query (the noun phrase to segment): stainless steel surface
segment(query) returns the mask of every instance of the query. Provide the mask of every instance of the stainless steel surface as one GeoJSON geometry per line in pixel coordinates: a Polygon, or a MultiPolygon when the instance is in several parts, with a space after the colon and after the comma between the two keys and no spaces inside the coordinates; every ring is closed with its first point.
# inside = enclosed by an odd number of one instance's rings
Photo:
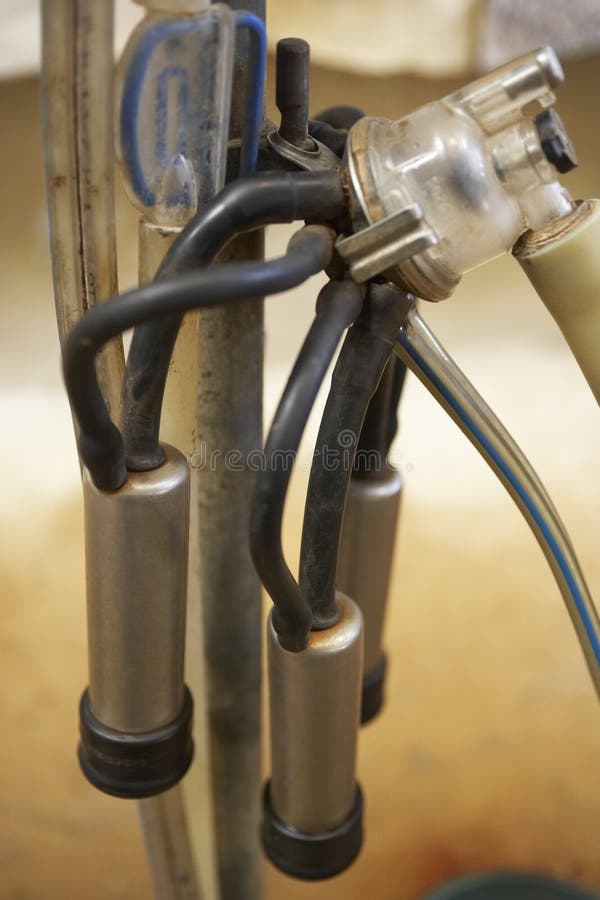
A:
{"type": "MultiPolygon", "coordinates": [[[[263,301],[255,300],[200,313],[199,322],[198,430],[196,435],[197,473],[192,515],[197,517],[197,555],[192,553],[202,609],[202,629],[204,642],[205,691],[217,869],[217,896],[222,900],[262,900],[262,855],[258,839],[261,774],[261,588],[251,561],[248,543],[248,522],[255,475],[244,464],[247,452],[262,448],[263,301]]],[[[247,74],[248,34],[238,36],[229,138],[240,137],[247,74]]],[[[231,243],[223,257],[229,259],[255,259],[264,257],[263,232],[254,232],[231,243]]],[[[232,0],[228,4],[233,10],[247,10],[265,20],[265,0],[232,0]]],[[[196,608],[197,598],[190,597],[190,609],[196,608]]]]}
{"type": "MultiPolygon", "coordinates": [[[[42,90],[43,94],[46,179],[56,312],[61,343],[79,318],[95,303],[114,295],[118,289],[114,213],[113,124],[113,2],[90,3],[85,0],[60,0],[42,4],[43,34],[42,90]]],[[[156,897],[165,900],[200,900],[201,895],[190,860],[193,847],[186,827],[182,788],[178,785],[164,795],[138,803],[156,897]]],[[[123,345],[120,337],[103,349],[97,363],[100,384],[114,421],[120,418],[120,396],[124,367],[123,345]]],[[[156,241],[150,242],[154,252],[144,254],[140,262],[140,281],[149,280],[160,260],[156,241]]],[[[204,877],[209,869],[206,850],[201,860],[204,877]]],[[[143,630],[134,637],[133,649],[144,638],[143,630]]],[[[196,703],[195,738],[197,746],[197,707],[196,703]]],[[[211,842],[202,840],[202,848],[211,842]]]]}
{"type": "MultiPolygon", "coordinates": [[[[114,210],[113,135],[113,2],[90,3],[85,0],[54,0],[42,5],[42,89],[46,182],[55,303],[61,343],[87,309],[117,293],[117,275],[114,210]]],[[[118,422],[120,390],[124,367],[122,340],[111,341],[100,355],[97,363],[100,385],[114,420],[118,422]]]]}
{"type": "Polygon", "coordinates": [[[401,495],[402,478],[399,472],[390,467],[382,478],[351,478],[345,509],[336,582],[340,590],[351,597],[361,610],[364,621],[364,674],[370,674],[382,660],[382,641],[401,495]]]}
{"type": "Polygon", "coordinates": [[[336,243],[336,250],[349,266],[352,278],[359,283],[364,282],[418,253],[437,243],[437,238],[424,220],[422,211],[418,204],[413,204],[352,234],[336,243]]]}
{"type": "MultiPolygon", "coordinates": [[[[258,838],[261,771],[261,590],[249,553],[248,526],[255,473],[247,464],[248,454],[262,447],[262,393],[263,301],[247,301],[200,313],[198,423],[196,448],[197,490],[194,497],[198,521],[198,577],[202,608],[210,759],[219,886],[222,900],[259,900],[262,889],[262,859],[258,838]]],[[[263,256],[263,232],[253,232],[232,242],[223,257],[229,259],[254,259],[263,256]]]]}
{"type": "Polygon", "coordinates": [[[339,621],[330,629],[311,632],[309,646],[301,653],[291,653],[281,647],[270,617],[267,629],[271,724],[271,799],[274,811],[284,823],[306,833],[321,833],[335,827],[345,820],[352,808],[355,797],[355,766],[362,680],[363,628],[361,611],[350,599],[340,594],[338,598],[341,614],[339,621]]]}
{"type": "Polygon", "coordinates": [[[200,888],[189,839],[189,827],[182,802],[181,785],[154,797],[138,801],[138,811],[151,872],[154,895],[161,900],[203,900],[204,895],[200,888]]]}
{"type": "Polygon", "coordinates": [[[84,490],[90,701],[93,712],[102,723],[117,731],[139,733],[159,728],[173,721],[182,708],[188,545],[189,498],[189,473],[186,459],[175,449],[166,447],[166,460],[159,469],[142,473],[131,473],[128,481],[119,491],[112,493],[98,491],[84,473],[84,490]]]}
{"type": "MultiPolygon", "coordinates": [[[[197,552],[195,508],[191,508],[185,675],[194,699],[193,735],[195,750],[194,758],[185,778],[167,793],[138,802],[138,808],[156,900],[214,900],[217,896],[212,807],[208,750],[200,595],[197,586],[197,566],[194,556],[197,552]]],[[[198,365],[198,314],[192,311],[185,316],[177,338],[169,368],[161,417],[161,440],[189,456],[193,448],[196,420],[198,365]]],[[[180,229],[160,227],[142,218],[139,225],[139,283],[145,283],[151,280],[180,229]]],[[[194,496],[194,475],[192,471],[190,486],[191,496],[194,496]]]]}
{"type": "Polygon", "coordinates": [[[600,621],[576,555],[564,526],[533,469],[506,430],[436,339],[413,306],[403,327],[406,345],[398,339],[393,350],[418,377],[484,457],[523,514],[545,555],[562,595],[580,643],[596,691],[600,696],[600,662],[596,651],[600,644],[600,621]],[[476,438],[472,430],[466,426],[454,405],[465,411],[485,438],[497,458],[493,457],[476,438]],[[514,477],[519,480],[525,493],[535,504],[538,515],[534,515],[525,500],[522,492],[517,489],[514,477]],[[556,550],[562,555],[569,570],[569,579],[558,562],[556,550]],[[440,381],[452,403],[442,394],[431,377],[430,372],[440,381]],[[499,465],[499,460],[508,465],[513,477],[509,478],[499,465]],[[576,602],[573,585],[580,597],[580,603],[576,602]]]}
{"type": "Polygon", "coordinates": [[[316,147],[312,150],[303,149],[292,144],[284,138],[276,131],[272,131],[267,136],[268,143],[279,156],[292,162],[301,170],[310,171],[319,171],[325,169],[340,169],[341,161],[332,150],[313,138],[309,138],[316,147]]]}

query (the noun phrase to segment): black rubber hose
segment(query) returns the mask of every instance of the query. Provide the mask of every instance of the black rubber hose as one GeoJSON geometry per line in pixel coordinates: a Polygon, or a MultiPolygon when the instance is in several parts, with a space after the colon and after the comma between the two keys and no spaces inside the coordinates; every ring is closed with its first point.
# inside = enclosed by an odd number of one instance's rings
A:
{"type": "Polygon", "coordinates": [[[333,151],[340,159],[344,153],[346,145],[348,133],[346,129],[335,128],[327,123],[318,120],[310,119],[308,125],[308,132],[311,137],[323,144],[333,151]]]}
{"type": "Polygon", "coordinates": [[[336,129],[342,129],[349,130],[357,121],[365,116],[365,112],[357,107],[346,105],[338,105],[328,108],[315,115],[315,119],[325,123],[336,129]]]}
{"type": "Polygon", "coordinates": [[[397,412],[407,367],[396,356],[392,356],[389,360],[376,390],[368,406],[357,447],[354,465],[354,476],[366,479],[379,477],[387,472],[387,457],[398,428],[397,412]]]}
{"type": "Polygon", "coordinates": [[[345,149],[349,129],[361,118],[366,114],[357,107],[349,106],[335,106],[322,111],[313,119],[309,120],[309,135],[331,149],[339,158],[343,156],[345,149]]]}
{"type": "Polygon", "coordinates": [[[328,628],[337,621],[338,612],[335,600],[335,579],[345,503],[358,440],[367,408],[389,359],[396,334],[412,302],[394,286],[386,284],[372,284],[361,315],[346,337],[332,376],[332,383],[318,435],[308,488],[302,535],[300,566],[300,591],[312,610],[313,628],[328,628]]]}
{"type": "Polygon", "coordinates": [[[292,468],[305,427],[320,386],[343,333],[359,315],[362,306],[364,290],[351,281],[331,282],[322,289],[317,300],[315,318],[301,348],[274,416],[266,441],[263,464],[257,476],[250,517],[250,548],[255,568],[275,606],[273,622],[283,647],[296,653],[306,647],[311,628],[312,618],[310,607],[302,598],[299,587],[284,558],[281,538],[283,514],[292,468]]]}
{"type": "Polygon", "coordinates": [[[115,490],[125,483],[127,477],[122,436],[111,419],[100,390],[95,368],[95,356],[106,342],[131,327],[169,313],[181,316],[190,309],[212,307],[230,301],[248,299],[285,291],[299,284],[328,265],[333,252],[335,231],[323,226],[309,226],[296,233],[289,242],[286,256],[270,261],[232,263],[153,282],[114,298],[92,309],[78,322],[63,347],[63,372],[70,401],[79,430],[78,444],[82,460],[89,470],[94,484],[101,490],[115,490]]]}
{"type": "MultiPolygon", "coordinates": [[[[208,265],[233,237],[243,232],[275,223],[287,223],[300,219],[329,222],[342,216],[344,199],[339,174],[329,171],[317,172],[269,172],[233,182],[196,215],[177,238],[158,270],[155,280],[208,265]]],[[[175,314],[143,325],[134,332],[127,361],[122,397],[123,438],[128,467],[135,470],[153,469],[162,462],[163,455],[158,438],[163,395],[170,361],[182,318],[175,314]]]]}
{"type": "Polygon", "coordinates": [[[407,373],[407,367],[396,355],[393,359],[394,363],[394,372],[392,380],[390,411],[388,422],[388,427],[386,445],[386,457],[398,432],[398,411],[407,373]]]}

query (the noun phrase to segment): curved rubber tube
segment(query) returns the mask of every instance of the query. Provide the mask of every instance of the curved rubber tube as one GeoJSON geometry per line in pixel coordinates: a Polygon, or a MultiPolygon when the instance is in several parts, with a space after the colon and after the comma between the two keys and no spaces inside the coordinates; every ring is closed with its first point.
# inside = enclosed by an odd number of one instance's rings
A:
{"type": "Polygon", "coordinates": [[[343,333],[360,314],[364,291],[352,281],[331,282],[322,289],[317,300],[316,316],[302,346],[278,406],[266,441],[264,465],[257,475],[250,520],[250,548],[256,570],[276,607],[273,622],[282,646],[287,650],[298,652],[306,647],[312,623],[311,609],[301,596],[299,587],[284,558],[281,537],[284,508],[294,460],[309,416],[321,384],[343,333]]]}
{"type": "Polygon", "coordinates": [[[338,619],[335,584],[345,504],[358,441],[367,409],[393,350],[394,337],[407,312],[410,302],[400,290],[391,285],[372,283],[361,316],[347,334],[332,376],[332,383],[320,426],[309,480],[302,533],[300,565],[300,590],[312,609],[313,629],[329,628],[338,619]]]}
{"type": "Polygon", "coordinates": [[[296,286],[325,267],[331,259],[335,234],[332,230],[321,226],[308,226],[293,236],[284,257],[267,262],[231,263],[166,280],[156,281],[114,298],[98,307],[80,320],[69,336],[63,351],[63,373],[73,412],[80,429],[79,448],[82,460],[89,470],[95,485],[102,490],[115,490],[127,480],[123,442],[119,431],[112,421],[99,389],[95,368],[95,359],[100,348],[112,338],[137,324],[165,315],[166,311],[181,317],[189,309],[213,307],[225,302],[282,292],[296,286]]]}
{"type": "MultiPolygon", "coordinates": [[[[324,222],[333,220],[342,214],[343,193],[339,175],[330,171],[296,173],[270,172],[232,182],[195,216],[177,238],[159,268],[155,280],[193,270],[209,264],[233,237],[245,232],[274,223],[289,223],[301,219],[324,222]]],[[[128,462],[135,469],[153,468],[163,460],[158,438],[163,395],[171,357],[181,322],[181,315],[169,315],[158,320],[146,323],[135,329],[128,355],[122,397],[123,438],[128,462]]]]}

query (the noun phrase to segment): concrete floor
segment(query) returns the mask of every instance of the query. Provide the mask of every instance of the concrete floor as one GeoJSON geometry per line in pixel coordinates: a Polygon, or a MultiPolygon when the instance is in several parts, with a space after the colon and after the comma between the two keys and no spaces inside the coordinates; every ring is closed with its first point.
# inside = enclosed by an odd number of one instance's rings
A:
{"type": "MultiPolygon", "coordinates": [[[[599,709],[558,592],[537,547],[511,503],[464,438],[413,379],[403,401],[401,430],[394,457],[405,473],[405,501],[396,558],[387,641],[391,665],[386,713],[361,733],[359,775],[367,799],[366,844],[353,869],[326,885],[301,885],[267,869],[268,900],[339,900],[368,895],[375,900],[412,900],[443,880],[480,869],[516,867],[558,874],[600,889],[600,782],[597,776],[600,741],[599,709]]],[[[0,694],[0,897],[9,900],[138,900],[151,894],[134,805],[104,797],[87,786],[76,766],[77,700],[86,678],[82,532],[78,476],[68,410],[60,380],[47,255],[36,81],[0,85],[0,103],[5,123],[0,149],[3,167],[0,365],[2,503],[0,507],[0,660],[3,688],[0,694]]],[[[596,406],[554,326],[508,257],[466,277],[452,302],[424,310],[424,316],[526,450],[547,485],[571,533],[593,593],[600,596],[600,561],[595,517],[600,506],[600,420],[596,406]]],[[[379,82],[317,70],[314,108],[350,99],[378,114],[398,115],[453,86],[407,78],[379,82]]],[[[600,196],[596,125],[591,119],[600,71],[598,59],[571,65],[560,107],[579,147],[583,165],[569,182],[578,196],[600,196]]],[[[312,313],[312,287],[268,303],[266,405],[269,416],[312,313]]],[[[309,434],[286,514],[289,559],[296,558],[310,444],[309,434]]],[[[122,286],[132,282],[136,250],[132,215],[119,204],[124,245],[122,286]]],[[[287,239],[279,232],[270,238],[273,252],[287,239]]]]}

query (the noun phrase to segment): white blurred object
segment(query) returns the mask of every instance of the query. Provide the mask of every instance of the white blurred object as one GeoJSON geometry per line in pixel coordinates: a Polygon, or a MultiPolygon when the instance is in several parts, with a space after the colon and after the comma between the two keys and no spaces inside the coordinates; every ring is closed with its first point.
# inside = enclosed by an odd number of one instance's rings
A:
{"type": "MultiPolygon", "coordinates": [[[[0,78],[4,79],[30,75],[39,71],[41,55],[41,36],[40,7],[41,3],[52,3],[54,0],[0,0],[0,78]]],[[[143,14],[143,9],[128,0],[116,0],[115,47],[117,55],[122,50],[129,34],[143,14]]],[[[104,0],[90,0],[90,2],[104,2],[104,0]]]]}
{"type": "MultiPolygon", "coordinates": [[[[373,75],[407,72],[432,76],[458,75],[473,69],[486,70],[535,47],[550,44],[564,57],[582,55],[600,50],[600,0],[431,0],[372,0],[368,3],[345,0],[267,0],[270,48],[282,37],[301,36],[311,43],[313,61],[324,66],[373,75]]],[[[0,79],[32,74],[39,70],[40,44],[39,3],[53,0],[0,0],[0,79]]],[[[144,11],[132,0],[116,0],[116,52],[120,53],[130,32],[144,11]]]]}
{"type": "Polygon", "coordinates": [[[485,0],[479,20],[478,34],[475,43],[476,65],[478,69],[485,70],[495,67],[536,46],[551,45],[562,58],[587,55],[600,50],[600,0],[507,0],[485,0]]]}
{"type": "Polygon", "coordinates": [[[39,68],[40,46],[40,28],[38,3],[34,0],[0,0],[0,77],[4,78],[17,76],[35,71],[39,68]]]}
{"type": "Polygon", "coordinates": [[[443,75],[461,72],[468,68],[471,60],[473,27],[478,0],[371,0],[367,3],[350,0],[303,0],[302,4],[289,0],[272,0],[267,3],[269,40],[273,42],[290,35],[299,35],[310,42],[313,61],[328,66],[379,75],[402,71],[431,75],[443,75]]]}
{"type": "Polygon", "coordinates": [[[302,36],[311,43],[312,59],[319,64],[374,75],[407,72],[431,76],[458,75],[473,69],[486,71],[540,46],[550,45],[564,58],[589,54],[600,50],[600,0],[450,0],[371,0],[367,3],[350,0],[267,0],[270,43],[290,35],[302,36]]]}
{"type": "MultiPolygon", "coordinates": [[[[373,0],[368,4],[351,0],[303,0],[302,4],[289,0],[267,0],[269,43],[272,48],[280,38],[292,35],[302,36],[311,43],[314,61],[328,66],[376,74],[410,70],[422,74],[445,74],[464,71],[470,64],[474,12],[479,0],[373,0]]],[[[46,0],[0,0],[0,78],[16,77],[37,72],[39,68],[40,44],[39,2],[53,2],[46,0]]],[[[116,0],[116,51],[120,52],[129,34],[143,12],[132,0],[116,0]]]]}

